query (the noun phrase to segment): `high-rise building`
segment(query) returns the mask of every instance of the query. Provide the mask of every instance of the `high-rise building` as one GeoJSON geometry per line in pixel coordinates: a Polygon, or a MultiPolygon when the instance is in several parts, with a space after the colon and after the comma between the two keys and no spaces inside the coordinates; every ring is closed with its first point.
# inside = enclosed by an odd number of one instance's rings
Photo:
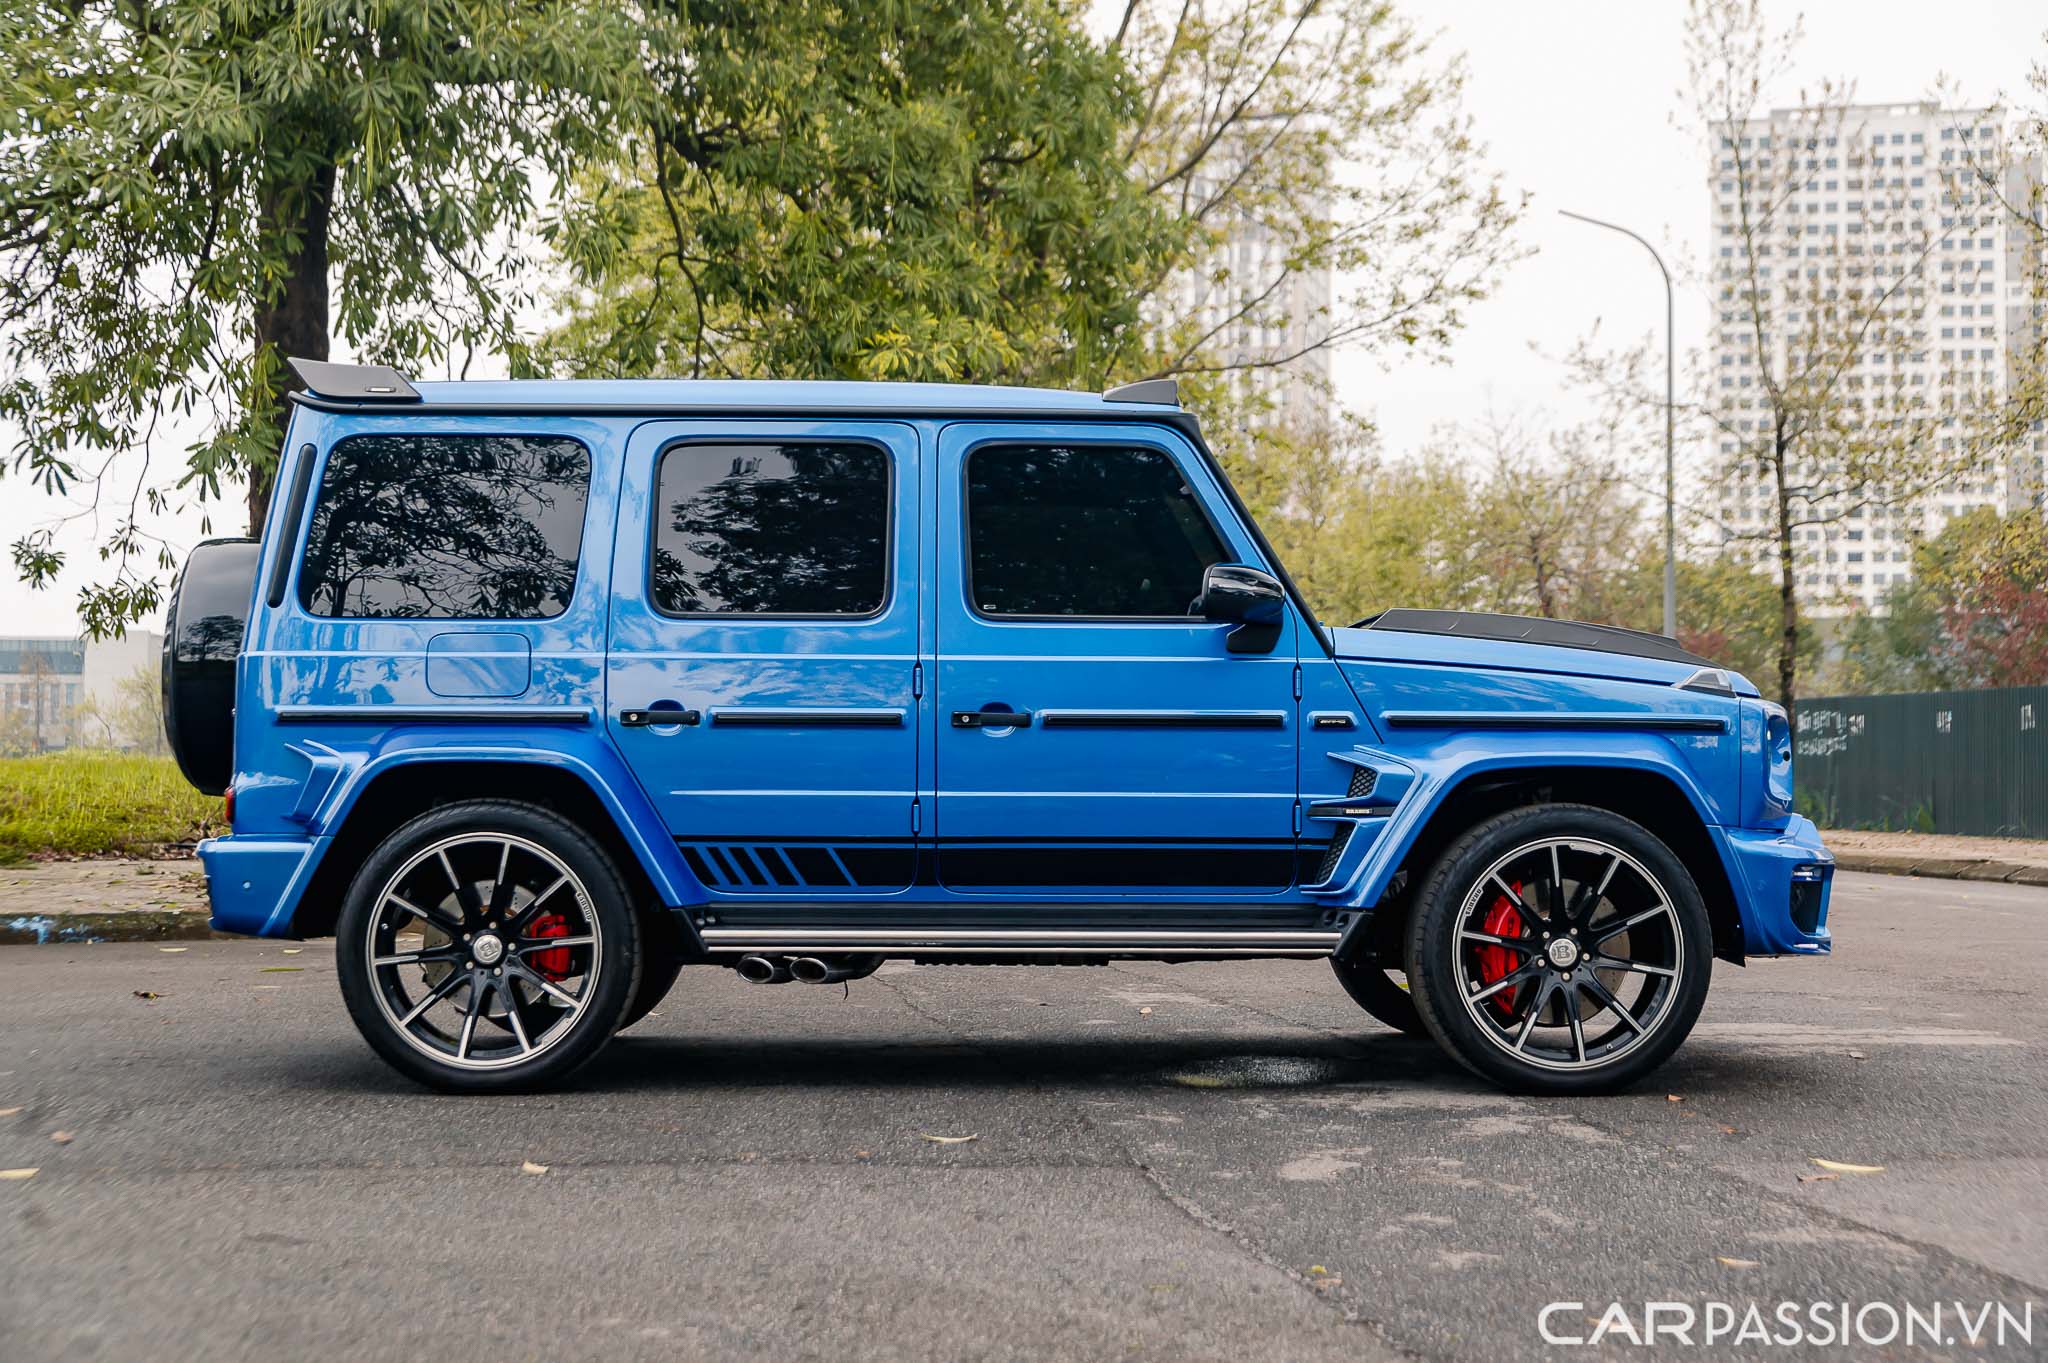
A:
{"type": "MultiPolygon", "coordinates": [[[[1998,160],[2003,127],[1997,111],[1911,103],[1829,110],[1783,109],[1724,131],[1713,168],[1710,264],[1719,272],[1711,358],[1717,411],[1716,458],[1705,463],[1718,475],[1749,442],[1767,438],[1770,407],[1763,399],[1764,363],[1782,381],[1797,348],[1812,345],[1814,307],[1830,308],[1837,295],[1885,298],[1875,324],[1895,340],[1868,348],[1842,370],[1838,410],[1882,421],[1912,402],[1995,402],[2012,383],[2014,350],[2040,301],[2028,273],[2039,264],[2007,205],[2025,204],[2039,165],[1998,160]],[[1746,291],[1752,282],[1761,300],[1753,313],[1746,291]]],[[[1830,506],[1828,523],[1797,529],[1795,566],[1802,594],[1816,615],[1880,604],[1888,588],[1910,577],[1913,544],[1968,509],[2041,507],[2047,435],[2036,426],[2027,449],[2011,451],[1995,466],[1947,480],[1898,505],[1830,506]]],[[[1760,477],[1723,480],[1709,498],[1729,539],[1754,544],[1760,564],[1776,572],[1774,492],[1760,477]]]]}
{"type": "MultiPolygon", "coordinates": [[[[1302,431],[1325,428],[1331,416],[1331,356],[1324,342],[1331,328],[1335,278],[1327,263],[1305,268],[1292,258],[1296,244],[1256,209],[1230,212],[1221,225],[1220,242],[1206,261],[1176,277],[1166,289],[1171,316],[1188,324],[1204,350],[1233,367],[1233,379],[1244,391],[1272,399],[1279,420],[1302,431]]],[[[1226,146],[1219,146],[1190,180],[1189,198],[1199,204],[1224,194],[1227,181],[1243,172],[1226,146]]],[[[1326,217],[1331,208],[1326,196],[1313,196],[1287,210],[1307,221],[1326,217]]]]}

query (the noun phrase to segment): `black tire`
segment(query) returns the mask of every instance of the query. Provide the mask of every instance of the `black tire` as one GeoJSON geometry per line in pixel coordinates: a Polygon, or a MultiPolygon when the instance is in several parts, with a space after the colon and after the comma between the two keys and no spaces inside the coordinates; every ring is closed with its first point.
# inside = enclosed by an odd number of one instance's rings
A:
{"type": "Polygon", "coordinates": [[[647,1017],[670,992],[684,963],[680,933],[675,914],[664,908],[656,908],[640,914],[642,957],[640,978],[617,1030],[623,1031],[647,1017]]]}
{"type": "Polygon", "coordinates": [[[1422,1037],[1429,1035],[1408,990],[1396,981],[1391,971],[1360,953],[1360,958],[1348,961],[1332,957],[1333,970],[1339,982],[1352,999],[1368,1014],[1385,1025],[1408,1035],[1422,1037]]]}
{"type": "Polygon", "coordinates": [[[1712,928],[1694,878],[1664,843],[1636,823],[1605,809],[1553,803],[1512,810],[1477,825],[1448,847],[1423,880],[1406,943],[1411,997],[1429,1034],[1465,1067],[1511,1091],[1542,1095],[1601,1093],[1626,1088],[1663,1063],[1690,1032],[1706,996],[1712,969],[1712,928]]]}
{"type": "Polygon", "coordinates": [[[492,800],[451,805],[418,817],[397,830],[366,860],[350,884],[337,925],[337,973],[348,1010],[367,1043],[394,1068],[422,1084],[447,1092],[474,1093],[533,1090],[559,1082],[595,1055],[614,1033],[639,984],[642,956],[636,915],[617,869],[604,851],[579,826],[538,805],[492,800]],[[427,1012],[410,1026],[398,1010],[424,999],[427,1012]],[[464,1016],[458,1038],[438,1030],[451,1020],[444,1007],[464,1016]]]}

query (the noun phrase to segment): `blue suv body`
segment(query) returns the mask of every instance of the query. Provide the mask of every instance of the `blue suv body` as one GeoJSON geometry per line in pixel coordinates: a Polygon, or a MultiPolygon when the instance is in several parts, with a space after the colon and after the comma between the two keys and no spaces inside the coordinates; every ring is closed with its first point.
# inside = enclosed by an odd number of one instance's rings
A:
{"type": "Polygon", "coordinates": [[[1544,620],[1395,609],[1351,629],[1317,624],[1167,383],[1096,394],[960,386],[769,382],[410,382],[388,370],[305,362],[263,539],[202,545],[180,579],[164,671],[173,744],[194,783],[229,793],[232,833],[201,846],[217,929],[274,937],[337,934],[344,995],[370,1043],[415,1078],[454,1090],[530,1085],[560,1076],[657,1003],[686,964],[723,965],[758,983],[855,979],[890,958],[1001,963],[1326,956],[1365,1009],[1513,1088],[1611,1089],[1662,1061],[1696,1017],[1713,958],[1826,953],[1831,858],[1791,802],[1785,717],[1749,684],[1655,635],[1544,620]]]}

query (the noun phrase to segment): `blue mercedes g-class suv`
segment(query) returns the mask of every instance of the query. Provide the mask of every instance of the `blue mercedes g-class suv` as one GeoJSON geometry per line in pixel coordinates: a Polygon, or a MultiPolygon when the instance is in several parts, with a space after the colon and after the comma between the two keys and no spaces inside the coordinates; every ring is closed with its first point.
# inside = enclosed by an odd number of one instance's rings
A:
{"type": "Polygon", "coordinates": [[[446,1090],[488,1091],[557,1081],[658,1004],[686,965],[725,967],[758,984],[855,980],[889,959],[1004,964],[1320,956],[1364,1010],[1517,1091],[1585,1092],[1626,1085],[1668,1057],[1697,1019],[1715,960],[1825,951],[1832,858],[1792,804],[1787,720],[1746,681],[1656,635],[1551,620],[1393,609],[1349,629],[1318,625],[1165,380],[1100,394],[936,385],[695,381],[413,382],[386,368],[297,362],[301,379],[263,538],[201,544],[180,574],[166,644],[167,723],[187,778],[227,798],[231,833],[201,845],[216,928],[279,938],[334,934],[343,999],[369,1044],[406,1075],[446,1090]]]}

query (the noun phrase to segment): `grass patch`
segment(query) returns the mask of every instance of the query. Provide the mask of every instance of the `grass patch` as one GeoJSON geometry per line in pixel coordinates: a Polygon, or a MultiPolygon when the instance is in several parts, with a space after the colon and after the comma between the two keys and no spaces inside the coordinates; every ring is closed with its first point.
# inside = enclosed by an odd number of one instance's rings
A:
{"type": "Polygon", "coordinates": [[[201,794],[187,784],[171,758],[100,750],[75,750],[37,756],[0,759],[0,864],[16,864],[37,856],[146,855],[166,843],[186,842],[224,831],[221,800],[201,794]]]}

